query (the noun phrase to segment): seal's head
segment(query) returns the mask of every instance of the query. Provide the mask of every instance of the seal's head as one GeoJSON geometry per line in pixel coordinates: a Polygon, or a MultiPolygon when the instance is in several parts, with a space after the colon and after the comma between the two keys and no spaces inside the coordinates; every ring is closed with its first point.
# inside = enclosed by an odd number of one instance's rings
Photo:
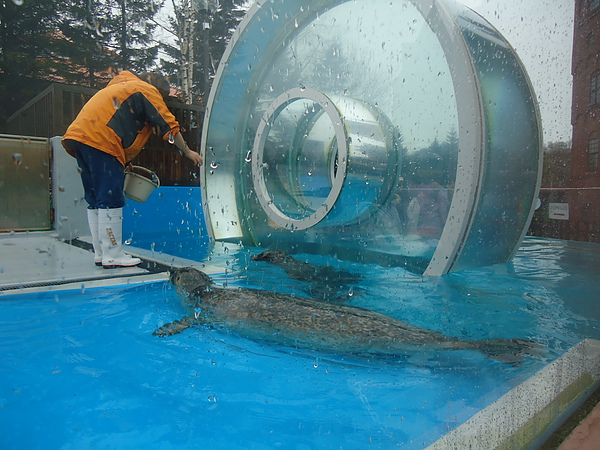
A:
{"type": "Polygon", "coordinates": [[[204,273],[192,267],[184,267],[170,271],[170,282],[176,287],[178,291],[188,294],[194,291],[203,290],[214,284],[210,277],[204,273]]]}
{"type": "Polygon", "coordinates": [[[259,254],[252,256],[251,259],[253,261],[264,261],[277,264],[278,263],[284,263],[293,260],[291,256],[285,252],[280,250],[275,249],[273,250],[267,250],[259,254]]]}

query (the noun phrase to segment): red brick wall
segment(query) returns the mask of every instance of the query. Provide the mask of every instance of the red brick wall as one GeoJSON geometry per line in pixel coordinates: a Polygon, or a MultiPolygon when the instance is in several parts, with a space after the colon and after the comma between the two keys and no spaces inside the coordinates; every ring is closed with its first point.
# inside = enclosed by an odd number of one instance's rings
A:
{"type": "Polygon", "coordinates": [[[569,192],[570,214],[571,227],[578,230],[572,238],[578,240],[597,241],[598,236],[587,236],[588,230],[593,234],[600,224],[600,168],[590,171],[588,167],[588,149],[590,139],[600,138],[600,82],[597,86],[599,101],[592,105],[590,103],[590,95],[591,77],[600,73],[600,7],[590,11],[590,5],[593,0],[575,0],[575,14],[572,71],[573,75],[573,92],[572,117],[573,133],[571,167],[571,188],[585,188],[569,192]]]}

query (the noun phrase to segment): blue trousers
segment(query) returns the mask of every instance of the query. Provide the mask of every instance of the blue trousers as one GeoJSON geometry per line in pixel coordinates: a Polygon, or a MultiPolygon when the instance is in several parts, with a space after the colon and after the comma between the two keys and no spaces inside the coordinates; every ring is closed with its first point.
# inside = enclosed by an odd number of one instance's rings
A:
{"type": "Polygon", "coordinates": [[[69,147],[75,154],[81,174],[85,195],[85,199],[89,206],[89,209],[120,208],[125,205],[124,188],[125,175],[123,166],[116,157],[87,145],[76,141],[69,141],[69,147]]]}

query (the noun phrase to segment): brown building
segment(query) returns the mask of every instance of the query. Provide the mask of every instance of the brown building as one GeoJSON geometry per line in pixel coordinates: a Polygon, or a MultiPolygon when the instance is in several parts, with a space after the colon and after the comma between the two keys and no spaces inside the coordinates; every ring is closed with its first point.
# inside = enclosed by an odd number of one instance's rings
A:
{"type": "Polygon", "coordinates": [[[573,85],[572,122],[573,130],[571,164],[571,182],[567,197],[569,205],[569,236],[563,237],[574,240],[600,242],[600,178],[599,155],[600,127],[600,0],[575,0],[573,56],[572,63],[573,85]]]}

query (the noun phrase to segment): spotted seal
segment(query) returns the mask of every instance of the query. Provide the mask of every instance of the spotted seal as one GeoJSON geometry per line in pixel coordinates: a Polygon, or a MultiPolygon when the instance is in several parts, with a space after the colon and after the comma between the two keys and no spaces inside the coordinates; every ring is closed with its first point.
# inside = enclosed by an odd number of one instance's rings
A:
{"type": "Polygon", "coordinates": [[[220,326],[246,337],[283,345],[346,354],[401,357],[409,355],[413,352],[427,350],[478,350],[488,357],[509,363],[516,363],[522,360],[526,354],[535,354],[538,343],[521,339],[490,339],[475,341],[468,341],[446,336],[438,332],[418,327],[383,314],[353,306],[328,304],[312,299],[251,288],[217,288],[208,275],[193,268],[186,267],[171,272],[170,280],[180,294],[185,306],[190,312],[188,316],[160,327],[153,334],[160,337],[174,335],[195,324],[210,324],[220,326]]]}
{"type": "MultiPolygon", "coordinates": [[[[338,302],[342,300],[347,300],[350,285],[357,283],[362,279],[362,275],[351,273],[345,270],[338,270],[330,266],[317,266],[306,263],[294,258],[289,254],[281,250],[274,249],[264,251],[251,257],[251,261],[262,261],[270,263],[280,267],[285,270],[288,276],[293,279],[310,283],[308,290],[308,294],[312,297],[321,300],[338,302]]],[[[351,292],[356,292],[353,288],[351,292]]]]}

